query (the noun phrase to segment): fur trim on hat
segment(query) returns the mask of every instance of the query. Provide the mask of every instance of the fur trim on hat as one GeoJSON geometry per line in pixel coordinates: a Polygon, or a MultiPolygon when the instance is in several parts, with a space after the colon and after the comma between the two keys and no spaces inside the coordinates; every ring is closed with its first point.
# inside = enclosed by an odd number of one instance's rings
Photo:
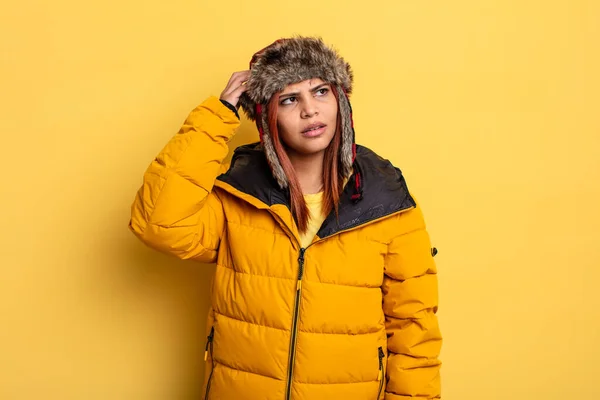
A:
{"type": "Polygon", "coordinates": [[[274,148],[267,121],[266,105],[274,94],[281,91],[288,85],[310,79],[319,78],[337,88],[339,100],[338,104],[342,130],[342,143],[340,149],[340,160],[345,178],[351,174],[354,157],[354,132],[352,120],[352,112],[348,97],[352,93],[353,75],[350,65],[332,48],[325,45],[321,38],[295,37],[293,38],[281,39],[255,54],[250,64],[250,77],[247,83],[247,90],[240,98],[240,105],[248,118],[256,122],[265,153],[274,176],[282,189],[288,187],[288,181],[274,148]]]}

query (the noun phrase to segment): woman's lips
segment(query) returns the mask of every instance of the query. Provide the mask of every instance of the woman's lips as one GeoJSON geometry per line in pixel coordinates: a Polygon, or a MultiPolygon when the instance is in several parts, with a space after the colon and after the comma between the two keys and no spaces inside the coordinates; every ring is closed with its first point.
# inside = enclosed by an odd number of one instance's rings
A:
{"type": "Polygon", "coordinates": [[[310,130],[303,132],[302,133],[303,136],[308,137],[310,138],[315,137],[322,135],[325,131],[326,130],[326,126],[322,126],[319,128],[310,130]]]}

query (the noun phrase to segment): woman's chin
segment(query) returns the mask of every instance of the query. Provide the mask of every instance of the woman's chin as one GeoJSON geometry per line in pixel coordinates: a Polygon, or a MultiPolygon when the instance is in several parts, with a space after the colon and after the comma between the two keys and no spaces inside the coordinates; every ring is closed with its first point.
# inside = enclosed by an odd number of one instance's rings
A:
{"type": "Polygon", "coordinates": [[[323,153],[327,148],[329,144],[326,140],[315,140],[310,143],[303,143],[300,145],[295,147],[294,151],[300,155],[306,156],[317,155],[323,153]]]}

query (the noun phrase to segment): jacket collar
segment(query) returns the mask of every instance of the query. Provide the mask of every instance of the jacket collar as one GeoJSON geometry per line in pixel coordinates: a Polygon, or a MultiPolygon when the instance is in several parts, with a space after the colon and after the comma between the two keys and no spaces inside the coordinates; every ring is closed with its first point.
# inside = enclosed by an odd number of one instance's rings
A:
{"type": "MultiPolygon", "coordinates": [[[[359,202],[351,200],[354,193],[353,184],[347,184],[341,194],[337,219],[334,210],[329,214],[316,235],[322,239],[408,209],[415,207],[416,203],[410,194],[405,180],[400,170],[366,147],[357,145],[355,162],[361,172],[362,198],[359,202]]],[[[238,147],[234,152],[229,170],[217,178],[216,185],[221,188],[259,208],[268,209],[278,215],[289,231],[298,233],[290,213],[289,189],[280,189],[270,170],[260,142],[238,147]]],[[[349,179],[350,183],[354,182],[356,170],[349,179]]]]}

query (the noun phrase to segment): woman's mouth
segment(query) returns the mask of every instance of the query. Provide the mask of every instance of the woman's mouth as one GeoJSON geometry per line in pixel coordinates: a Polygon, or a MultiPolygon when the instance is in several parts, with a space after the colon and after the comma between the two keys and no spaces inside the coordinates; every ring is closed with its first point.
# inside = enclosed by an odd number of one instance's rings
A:
{"type": "Polygon", "coordinates": [[[302,132],[302,135],[306,137],[316,137],[321,135],[325,132],[326,126],[327,125],[320,124],[313,126],[312,126],[302,132]]]}

